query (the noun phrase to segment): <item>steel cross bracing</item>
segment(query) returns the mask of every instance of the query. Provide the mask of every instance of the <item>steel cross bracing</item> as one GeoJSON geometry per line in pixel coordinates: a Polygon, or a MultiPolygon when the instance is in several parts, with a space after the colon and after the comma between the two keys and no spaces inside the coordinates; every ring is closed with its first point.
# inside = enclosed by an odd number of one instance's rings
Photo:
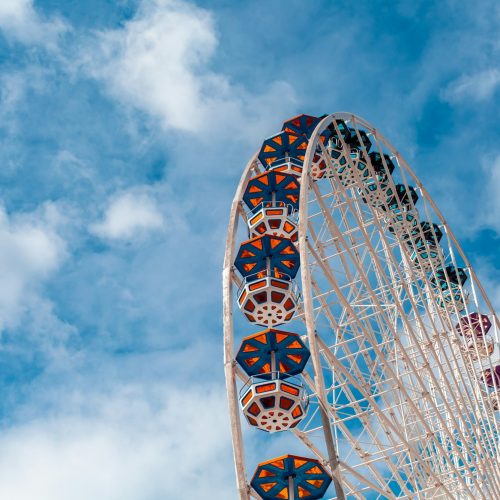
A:
{"type": "MultiPolygon", "coordinates": [[[[464,315],[481,310],[494,317],[491,306],[474,273],[441,215],[410,169],[385,139],[365,122],[351,115],[337,114],[324,118],[311,137],[303,167],[299,232],[302,267],[301,273],[304,302],[297,318],[306,324],[313,368],[302,375],[311,392],[311,405],[308,416],[294,433],[330,470],[347,497],[365,498],[368,492],[378,494],[378,498],[500,498],[498,425],[492,403],[479,377],[481,369],[492,368],[492,360],[480,361],[479,346],[474,342],[474,353],[460,348],[462,340],[454,327],[460,314],[454,302],[451,309],[439,307],[428,275],[415,269],[398,232],[391,234],[387,231],[387,214],[364,203],[357,189],[364,187],[359,177],[355,186],[345,188],[337,177],[313,183],[308,173],[313,156],[319,154],[334,170],[328,148],[318,142],[319,135],[330,123],[336,128],[343,147],[347,149],[334,118],[343,119],[355,130],[361,145],[360,128],[368,133],[374,149],[390,155],[405,186],[412,182],[419,195],[419,211],[410,198],[412,214],[418,219],[437,223],[444,234],[439,264],[431,270],[447,265],[466,267],[471,291],[464,315]]],[[[237,406],[237,378],[246,378],[235,363],[232,330],[232,287],[240,284],[237,275],[231,270],[238,217],[246,221],[241,202],[242,190],[248,178],[261,170],[254,156],[247,166],[233,204],[225,263],[224,288],[225,360],[236,467],[241,498],[258,497],[247,485],[239,410],[237,406]]],[[[499,341],[497,320],[493,326],[495,342],[499,341]]],[[[363,151],[369,167],[373,169],[367,151],[363,151]]],[[[394,189],[393,177],[388,175],[390,186],[394,189]]]]}
{"type": "MultiPolygon", "coordinates": [[[[350,390],[342,391],[349,396],[349,401],[341,405],[332,398],[337,420],[344,421],[368,414],[377,415],[376,409],[362,411],[358,401],[369,402],[375,394],[379,400],[376,405],[389,411],[390,419],[404,428],[408,450],[401,449],[401,441],[397,441],[391,450],[390,444],[377,445],[371,439],[370,448],[377,447],[379,456],[371,459],[393,462],[398,455],[397,472],[387,481],[387,475],[380,481],[380,474],[373,474],[381,486],[399,478],[402,493],[412,476],[416,479],[412,489],[422,494],[426,491],[455,498],[462,493],[488,498],[481,490],[471,490],[473,480],[479,471],[490,485],[490,491],[498,494],[496,422],[491,412],[486,422],[487,433],[478,423],[484,422],[482,406],[488,408],[489,400],[478,406],[477,391],[471,394],[470,388],[478,386],[474,371],[462,376],[465,361],[456,358],[463,354],[448,343],[453,336],[451,317],[437,313],[426,275],[415,276],[411,265],[401,266],[405,261],[404,252],[397,252],[400,242],[384,237],[383,221],[354,195],[353,189],[346,190],[335,180],[321,194],[317,184],[312,184],[309,211],[311,275],[320,270],[320,279],[327,278],[325,292],[316,283],[314,300],[318,301],[316,321],[320,325],[319,312],[326,309],[325,317],[334,335],[332,346],[324,345],[324,370],[331,370],[343,382],[331,386],[332,393],[352,386],[359,391],[357,399],[350,390]],[[339,318],[349,318],[356,324],[359,335],[356,339],[346,326],[335,322],[335,309],[344,306],[339,318]],[[430,334],[431,327],[421,320],[426,316],[442,323],[444,339],[434,333],[436,324],[432,324],[433,340],[430,334]],[[356,417],[342,415],[341,410],[357,406],[356,417]],[[463,412],[472,403],[479,409],[470,416],[463,412]],[[368,374],[359,369],[361,358],[363,366],[376,368],[368,374]],[[423,351],[422,341],[427,341],[432,347],[431,353],[423,351]],[[432,472],[426,473],[423,463],[431,464],[432,472]],[[364,305],[363,312],[356,311],[356,305],[364,305]],[[378,231],[370,231],[370,226],[377,226],[378,231]],[[394,355],[392,359],[387,354],[392,349],[394,355]],[[365,263],[368,255],[372,264],[365,263]],[[417,482],[422,473],[423,481],[417,482]],[[416,444],[410,454],[412,443],[416,444]]],[[[364,427],[367,435],[374,426],[390,437],[393,425],[385,418],[379,418],[364,427]]],[[[362,460],[358,466],[365,469],[367,451],[347,432],[347,438],[362,460]]]]}

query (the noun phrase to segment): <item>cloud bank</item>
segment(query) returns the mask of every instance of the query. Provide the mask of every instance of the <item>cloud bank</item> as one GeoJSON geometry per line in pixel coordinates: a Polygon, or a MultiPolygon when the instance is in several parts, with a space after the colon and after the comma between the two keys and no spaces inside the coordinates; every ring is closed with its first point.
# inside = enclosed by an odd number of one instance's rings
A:
{"type": "Polygon", "coordinates": [[[196,386],[160,386],[117,386],[114,394],[106,395],[89,392],[80,394],[61,394],[65,401],[65,410],[60,414],[26,423],[11,430],[3,431],[0,440],[2,451],[0,459],[0,498],[20,500],[87,500],[92,498],[111,500],[151,500],[174,498],[189,500],[204,498],[233,498],[231,457],[228,450],[227,422],[225,416],[225,403],[220,389],[204,385],[196,386]]]}

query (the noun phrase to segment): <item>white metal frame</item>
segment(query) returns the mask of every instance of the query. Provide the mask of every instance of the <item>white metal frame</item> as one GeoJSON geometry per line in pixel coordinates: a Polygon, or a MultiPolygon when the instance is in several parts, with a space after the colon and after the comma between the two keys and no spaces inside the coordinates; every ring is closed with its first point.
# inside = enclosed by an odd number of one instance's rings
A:
{"type": "MultiPolygon", "coordinates": [[[[323,118],[311,136],[302,169],[299,218],[300,278],[303,302],[294,322],[300,322],[311,353],[311,361],[303,377],[313,399],[308,416],[293,432],[324,465],[332,476],[337,498],[365,498],[367,493],[378,493],[380,498],[500,498],[500,458],[499,427],[492,400],[480,379],[481,370],[493,367],[492,359],[480,356],[480,345],[474,340],[474,354],[462,348],[464,341],[454,327],[460,317],[476,311],[490,315],[493,339],[498,345],[500,324],[478,279],[439,210],[402,157],[381,134],[363,119],[349,113],[336,113],[323,118]],[[369,134],[373,150],[390,155],[397,168],[391,177],[387,169],[389,187],[394,188],[394,177],[407,187],[411,182],[420,196],[416,207],[411,201],[411,210],[419,219],[437,223],[444,233],[439,264],[465,268],[469,279],[465,286],[471,293],[461,313],[453,301],[451,307],[441,308],[436,304],[436,290],[431,286],[429,274],[412,265],[402,237],[387,232],[383,211],[363,203],[356,188],[362,186],[362,180],[346,188],[335,177],[314,182],[309,173],[314,156],[320,152],[324,160],[331,165],[328,147],[319,142],[320,134],[329,126],[337,127],[337,119],[342,119],[359,134],[362,129],[369,134]]],[[[242,197],[248,179],[263,170],[255,154],[247,164],[232,203],[223,272],[224,327],[224,360],[238,490],[241,500],[260,497],[248,486],[237,385],[247,378],[235,362],[233,312],[241,314],[235,303],[234,290],[242,283],[233,267],[239,219],[246,220],[242,197]]],[[[363,155],[372,170],[367,152],[362,145],[363,155]]],[[[347,151],[348,145],[341,138],[342,145],[347,151]]],[[[432,274],[437,270],[431,262],[432,274]]]]}

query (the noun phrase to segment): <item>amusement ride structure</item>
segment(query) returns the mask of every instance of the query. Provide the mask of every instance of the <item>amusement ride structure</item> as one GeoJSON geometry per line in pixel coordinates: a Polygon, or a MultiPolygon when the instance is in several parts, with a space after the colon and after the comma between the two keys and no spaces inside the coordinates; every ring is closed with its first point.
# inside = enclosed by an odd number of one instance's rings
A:
{"type": "Polygon", "coordinates": [[[281,132],[265,140],[244,171],[232,204],[223,273],[225,370],[239,499],[289,500],[326,498],[500,499],[500,367],[499,324],[488,298],[442,215],[403,158],[379,132],[364,120],[349,113],[337,113],[319,118],[302,114],[285,122],[281,132]],[[260,445],[261,458],[245,453],[244,439],[266,443],[265,434],[280,433],[279,444],[288,443],[303,453],[266,456],[266,445],[260,445]]]}

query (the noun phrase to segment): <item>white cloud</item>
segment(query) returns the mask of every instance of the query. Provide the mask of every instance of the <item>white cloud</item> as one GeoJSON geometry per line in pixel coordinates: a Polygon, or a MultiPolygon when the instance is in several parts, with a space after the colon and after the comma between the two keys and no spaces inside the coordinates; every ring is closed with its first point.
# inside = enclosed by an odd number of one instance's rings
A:
{"type": "Polygon", "coordinates": [[[191,500],[203,498],[234,499],[235,490],[223,388],[200,385],[196,388],[187,386],[155,388],[147,387],[115,387],[113,395],[78,394],[64,394],[65,406],[60,414],[8,429],[4,428],[0,437],[0,498],[22,500],[87,500],[92,498],[111,500],[156,500],[160,498],[191,500]]]}
{"type": "Polygon", "coordinates": [[[120,29],[103,32],[99,34],[97,43],[83,55],[85,70],[98,79],[103,81],[109,91],[115,98],[156,118],[165,129],[177,129],[182,131],[211,133],[221,129],[232,134],[248,134],[248,129],[261,127],[262,121],[276,115],[294,100],[292,87],[283,81],[270,84],[267,93],[257,96],[251,95],[243,88],[232,84],[228,76],[210,70],[210,62],[215,53],[218,43],[213,19],[209,12],[179,0],[154,0],[142,2],[135,17],[120,29]]]}
{"type": "Polygon", "coordinates": [[[469,75],[464,75],[449,84],[443,93],[445,101],[454,102],[468,99],[472,101],[483,101],[491,98],[500,85],[500,69],[493,68],[469,75]]]}
{"type": "Polygon", "coordinates": [[[9,39],[29,44],[33,43],[43,45],[49,48],[54,46],[59,35],[68,29],[66,25],[62,20],[56,18],[48,20],[42,18],[34,9],[33,0],[2,0],[0,3],[0,28],[9,39]]]}
{"type": "Polygon", "coordinates": [[[57,268],[65,254],[65,244],[56,232],[56,227],[59,222],[59,214],[52,205],[48,204],[36,213],[8,216],[3,207],[0,209],[0,274],[2,278],[2,285],[0,289],[0,330],[15,323],[33,295],[37,285],[57,268]]]}
{"type": "Polygon", "coordinates": [[[102,221],[98,223],[94,224],[90,227],[91,232],[103,238],[115,240],[131,240],[147,232],[161,229],[164,225],[164,220],[157,204],[153,197],[147,193],[136,190],[123,193],[112,199],[107,208],[102,221]]]}

